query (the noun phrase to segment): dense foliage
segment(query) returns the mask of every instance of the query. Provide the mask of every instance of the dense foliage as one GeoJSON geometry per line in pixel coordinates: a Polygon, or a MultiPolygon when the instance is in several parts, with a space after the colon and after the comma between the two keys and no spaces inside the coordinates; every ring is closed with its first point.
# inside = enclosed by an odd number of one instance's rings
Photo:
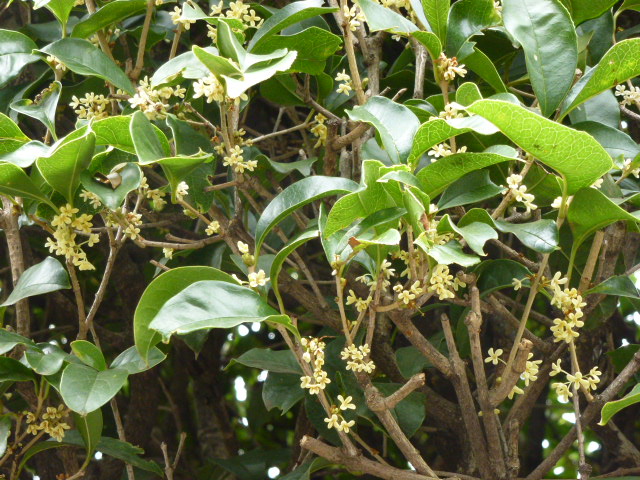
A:
{"type": "Polygon", "coordinates": [[[397,480],[625,477],[640,474],[639,293],[635,285],[639,268],[640,172],[640,1],[631,0],[317,0],[262,2],[186,0],[4,0],[0,5],[0,226],[4,232],[0,345],[0,474],[6,479],[305,479],[371,477],[397,480]]]}

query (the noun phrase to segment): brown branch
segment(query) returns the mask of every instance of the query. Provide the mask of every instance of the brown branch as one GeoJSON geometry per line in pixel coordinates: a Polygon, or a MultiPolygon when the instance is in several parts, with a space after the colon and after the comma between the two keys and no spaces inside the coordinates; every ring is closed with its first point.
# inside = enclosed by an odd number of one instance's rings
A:
{"type": "Polygon", "coordinates": [[[135,67],[133,69],[130,74],[130,78],[135,81],[137,81],[141,73],[144,66],[144,57],[151,21],[155,5],[155,0],[147,0],[147,8],[144,21],[139,43],[135,67]]]}
{"type": "Polygon", "coordinates": [[[509,394],[520,378],[526,367],[526,363],[528,356],[532,349],[533,345],[529,340],[523,339],[518,346],[514,357],[514,361],[504,369],[500,382],[489,392],[491,404],[495,407],[499,405],[509,394]]]}

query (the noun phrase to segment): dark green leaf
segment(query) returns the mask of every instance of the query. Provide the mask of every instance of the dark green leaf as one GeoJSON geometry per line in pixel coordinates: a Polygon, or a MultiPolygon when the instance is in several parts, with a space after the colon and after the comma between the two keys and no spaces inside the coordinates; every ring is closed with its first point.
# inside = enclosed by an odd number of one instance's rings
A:
{"type": "Polygon", "coordinates": [[[0,163],[0,193],[13,197],[19,197],[30,198],[46,203],[54,208],[56,208],[46,196],[42,193],[38,187],[26,174],[20,167],[10,163],[0,163]]]}
{"type": "Polygon", "coordinates": [[[101,29],[125,19],[132,15],[145,10],[147,4],[147,0],[116,0],[104,5],[94,13],[77,23],[73,28],[71,36],[78,38],[86,38],[101,29]]]}
{"type": "Polygon", "coordinates": [[[491,239],[497,239],[498,235],[494,229],[486,223],[482,222],[474,222],[466,224],[463,226],[457,226],[453,223],[448,214],[445,214],[438,224],[438,232],[453,232],[463,237],[471,249],[477,254],[482,256],[486,255],[483,249],[486,242],[491,239]]]}
{"type": "Polygon", "coordinates": [[[56,345],[42,343],[33,348],[28,348],[25,354],[25,358],[27,365],[31,367],[37,374],[47,376],[54,375],[61,369],[64,362],[68,359],[69,355],[56,345]]]}
{"type": "Polygon", "coordinates": [[[40,8],[44,6],[51,11],[63,26],[67,26],[66,25],[69,19],[69,15],[75,4],[75,0],[35,0],[33,8],[36,9],[40,8]]]}
{"type": "Polygon", "coordinates": [[[82,172],[81,177],[81,182],[84,189],[97,195],[102,203],[111,210],[121,207],[127,195],[132,191],[139,187],[142,177],[142,172],[139,166],[133,163],[127,163],[124,165],[120,165],[113,169],[110,175],[115,175],[119,182],[116,188],[98,181],[87,171],[82,172]]]}
{"type": "Polygon", "coordinates": [[[123,369],[127,371],[129,375],[140,373],[150,369],[162,362],[167,357],[164,353],[156,347],[152,347],[149,351],[146,361],[140,355],[134,345],[123,352],[114,359],[110,366],[111,369],[123,369]]]}
{"type": "Polygon", "coordinates": [[[17,31],[0,29],[0,87],[2,87],[15,77],[19,75],[23,67],[31,63],[38,61],[40,59],[31,52],[38,47],[29,37],[17,31]]]}
{"type": "Polygon", "coordinates": [[[71,348],[74,354],[86,365],[98,370],[106,370],[107,366],[104,356],[99,348],[91,342],[84,340],[78,340],[71,342],[71,348]]]}
{"type": "Polygon", "coordinates": [[[640,402],[640,384],[637,384],[630,392],[621,399],[616,401],[607,402],[602,409],[601,414],[601,419],[598,425],[606,425],[611,418],[612,417],[621,410],[627,407],[640,402]]]}
{"type": "Polygon", "coordinates": [[[15,102],[10,105],[11,109],[17,112],[35,119],[43,123],[53,136],[54,140],[58,139],[55,128],[56,110],[62,86],[59,81],[55,81],[46,89],[39,94],[39,99],[35,102],[29,99],[22,99],[15,102]]]}
{"type": "Polygon", "coordinates": [[[500,259],[496,260],[490,260],[484,261],[476,268],[475,273],[478,277],[478,287],[484,296],[494,291],[507,288],[513,289],[513,279],[524,280],[533,274],[529,271],[525,266],[518,262],[506,259],[500,259]]]}
{"type": "Polygon", "coordinates": [[[66,270],[58,260],[52,257],[46,257],[43,261],[29,268],[21,275],[17,284],[7,299],[1,306],[13,305],[20,300],[32,296],[39,295],[63,289],[71,288],[68,275],[66,270]]]}
{"type": "Polygon", "coordinates": [[[9,331],[4,328],[0,328],[0,354],[3,354],[13,349],[17,344],[26,345],[34,345],[33,341],[14,332],[9,331]]]}
{"type": "Polygon", "coordinates": [[[232,359],[227,368],[236,363],[251,367],[269,371],[269,372],[299,375],[303,374],[302,370],[295,357],[292,351],[288,350],[282,350],[278,351],[265,348],[253,348],[237,358],[232,359]]]}
{"type": "Polygon", "coordinates": [[[86,415],[101,407],[115,396],[125,383],[128,375],[126,370],[114,369],[99,371],[86,365],[70,364],[63,370],[60,386],[60,393],[66,405],[73,411],[82,415],[86,415]]]}
{"type": "Polygon", "coordinates": [[[493,0],[458,0],[452,6],[449,14],[446,47],[446,50],[449,57],[457,57],[463,60],[470,54],[473,53],[473,44],[466,41],[484,29],[497,24],[500,22],[500,17],[495,9],[493,0]]]}
{"type": "Polygon", "coordinates": [[[401,374],[407,379],[421,372],[425,369],[432,366],[430,362],[420,352],[416,347],[412,346],[400,347],[395,352],[398,368],[401,374]]]}
{"type": "Polygon", "coordinates": [[[619,130],[596,122],[589,121],[581,122],[571,126],[576,129],[587,132],[599,142],[609,154],[614,161],[622,157],[626,159],[629,158],[633,159],[640,154],[640,147],[630,136],[619,130]]]}
{"type": "Polygon", "coordinates": [[[73,415],[75,425],[83,440],[86,451],[86,455],[85,466],[90,461],[96,449],[101,437],[103,426],[103,419],[101,410],[99,409],[89,413],[85,416],[82,416],[75,413],[73,415]]]}
{"type": "Polygon", "coordinates": [[[7,441],[11,432],[12,422],[10,415],[2,415],[0,418],[0,456],[3,456],[5,454],[7,447],[7,441]]]}
{"type": "Polygon", "coordinates": [[[136,111],[132,116],[129,128],[131,137],[135,148],[135,152],[141,164],[148,164],[165,157],[165,151],[161,142],[154,134],[153,126],[144,113],[140,111],[136,111]]]}
{"type": "Polygon", "coordinates": [[[280,409],[283,415],[297,403],[304,398],[304,391],[300,387],[300,374],[295,375],[284,373],[269,372],[266,381],[264,382],[262,396],[266,409],[270,410],[276,407],[280,409]]]}
{"type": "Polygon", "coordinates": [[[279,173],[286,174],[290,173],[296,170],[300,172],[303,176],[308,177],[311,173],[311,166],[319,159],[316,157],[312,157],[307,159],[286,163],[272,161],[270,158],[264,157],[275,171],[279,173]]]}
{"type": "MultiPolygon", "coordinates": [[[[5,162],[14,164],[22,168],[26,168],[32,165],[39,157],[47,155],[50,147],[38,141],[30,141],[26,143],[23,143],[14,151],[0,155],[0,162],[5,162]]],[[[4,139],[0,138],[0,152],[4,146],[9,146],[9,144],[14,142],[7,139],[6,143],[4,139]]],[[[15,141],[14,145],[18,143],[15,141]]]]}
{"type": "Polygon", "coordinates": [[[589,294],[601,294],[610,295],[640,299],[640,293],[631,279],[627,276],[614,276],[585,292],[585,296],[589,294]]]}
{"type": "Polygon", "coordinates": [[[15,359],[7,357],[0,357],[0,382],[14,381],[30,381],[36,378],[33,372],[27,367],[15,359]]]}
{"type": "Polygon", "coordinates": [[[504,83],[494,64],[488,56],[476,47],[474,47],[473,52],[464,58],[464,63],[467,69],[469,69],[475,73],[492,87],[497,93],[507,93],[507,88],[504,83]]]}
{"type": "Polygon", "coordinates": [[[479,170],[468,173],[459,179],[444,191],[438,203],[438,206],[440,210],[477,202],[490,198],[500,193],[504,189],[491,181],[488,170],[479,170]]]}

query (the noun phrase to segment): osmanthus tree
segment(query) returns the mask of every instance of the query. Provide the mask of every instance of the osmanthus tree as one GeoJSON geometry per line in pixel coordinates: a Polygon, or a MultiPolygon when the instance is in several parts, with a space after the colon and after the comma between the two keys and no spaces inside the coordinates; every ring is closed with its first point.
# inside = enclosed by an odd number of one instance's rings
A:
{"type": "Polygon", "coordinates": [[[0,7],[0,184],[4,257],[0,373],[0,471],[6,479],[242,479],[378,478],[398,480],[458,479],[636,478],[640,471],[638,304],[640,173],[640,44],[637,0],[330,0],[275,1],[263,3],[149,0],[6,0],[0,7]]]}

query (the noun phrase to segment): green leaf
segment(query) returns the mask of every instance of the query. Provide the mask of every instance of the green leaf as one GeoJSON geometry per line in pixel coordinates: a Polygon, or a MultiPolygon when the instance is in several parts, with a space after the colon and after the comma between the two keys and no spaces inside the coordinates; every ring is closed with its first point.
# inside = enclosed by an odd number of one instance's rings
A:
{"type": "Polygon", "coordinates": [[[428,359],[414,346],[399,347],[395,353],[397,365],[400,372],[404,378],[408,379],[415,375],[432,366],[428,359]]]}
{"type": "Polygon", "coordinates": [[[73,416],[75,425],[83,440],[86,451],[86,456],[85,465],[87,465],[92,458],[97,446],[100,441],[103,428],[103,419],[101,410],[99,409],[89,413],[85,417],[74,413],[73,416]]]}
{"type": "MultiPolygon", "coordinates": [[[[132,154],[136,154],[136,150],[131,131],[132,116],[115,116],[93,122],[91,128],[96,136],[96,145],[107,145],[132,154]]],[[[158,140],[162,153],[161,157],[167,157],[172,153],[166,135],[156,126],[152,124],[152,129],[144,131],[151,136],[151,130],[155,136],[158,140]]],[[[67,135],[66,139],[75,138],[85,134],[86,130],[80,129],[67,135]]]]}
{"type": "Polygon", "coordinates": [[[40,50],[44,53],[55,56],[66,66],[72,71],[80,75],[95,76],[111,83],[116,87],[130,94],[134,94],[134,88],[129,79],[121,69],[108,57],[98,48],[88,41],[76,38],[64,38],[46,46],[40,50]]]}
{"type": "Polygon", "coordinates": [[[165,303],[193,283],[204,280],[216,280],[237,283],[231,276],[215,268],[202,266],[186,266],[172,269],[160,275],[149,284],[141,296],[135,311],[133,325],[135,345],[142,358],[149,361],[150,352],[152,348],[159,343],[161,339],[159,334],[148,327],[151,322],[165,303]]]}
{"type": "Polygon", "coordinates": [[[196,46],[191,49],[193,53],[208,70],[219,78],[223,79],[226,77],[233,76],[242,77],[242,71],[234,64],[227,59],[212,52],[196,46]]]}
{"type": "Polygon", "coordinates": [[[129,128],[136,154],[141,164],[148,164],[165,157],[165,151],[160,140],[154,134],[153,125],[142,111],[137,111],[132,115],[129,128]]]}
{"type": "Polygon", "coordinates": [[[553,220],[545,219],[527,223],[519,224],[512,224],[505,221],[494,221],[485,209],[474,208],[467,212],[459,222],[457,227],[463,227],[474,222],[482,222],[504,233],[512,233],[527,247],[542,253],[549,253],[555,250],[559,243],[559,234],[557,225],[553,220]]]}
{"type": "MultiPolygon", "coordinates": [[[[26,143],[20,143],[20,146],[16,150],[4,154],[0,154],[0,162],[5,162],[14,164],[22,168],[26,168],[32,165],[39,157],[48,155],[50,147],[38,141],[30,141],[26,143]]],[[[0,151],[2,151],[3,147],[8,147],[12,144],[16,146],[19,142],[7,139],[5,143],[1,137],[0,140],[0,151]]]]}
{"type": "Polygon", "coordinates": [[[69,355],[56,345],[41,343],[35,347],[26,349],[24,360],[25,359],[27,365],[31,367],[37,374],[47,376],[54,375],[61,369],[64,362],[68,359],[69,355]]]}
{"type": "Polygon", "coordinates": [[[69,203],[73,204],[75,193],[80,183],[80,175],[87,168],[91,161],[94,152],[96,137],[92,131],[87,131],[87,133],[81,137],[62,144],[57,148],[47,157],[40,157],[36,162],[37,167],[42,176],[51,187],[64,196],[69,203]]]}
{"type": "Polygon", "coordinates": [[[631,279],[627,276],[621,275],[623,276],[615,276],[608,279],[585,292],[585,296],[591,294],[601,294],[640,299],[640,293],[631,279]]]}
{"type": "Polygon", "coordinates": [[[425,46],[431,57],[432,61],[436,61],[439,57],[442,52],[442,44],[440,40],[436,34],[429,32],[418,31],[411,33],[413,37],[424,46],[425,46]]]}
{"type": "Polygon", "coordinates": [[[58,139],[55,128],[56,110],[62,86],[60,82],[54,81],[49,87],[39,94],[39,100],[35,102],[29,99],[21,99],[11,104],[10,108],[15,111],[35,119],[43,123],[53,136],[54,140],[58,139]]]}
{"type": "Polygon", "coordinates": [[[507,259],[500,259],[496,260],[489,260],[483,261],[476,269],[474,273],[478,276],[478,287],[484,296],[494,291],[507,288],[513,289],[513,279],[524,280],[533,274],[529,271],[525,266],[518,262],[507,259]]]}
{"type": "Polygon", "coordinates": [[[516,144],[562,175],[567,183],[568,193],[572,194],[584,187],[588,187],[612,167],[612,161],[608,154],[594,138],[584,132],[580,132],[539,116],[520,106],[497,100],[480,100],[467,108],[468,111],[482,116],[495,125],[516,144]]]}
{"type": "Polygon", "coordinates": [[[145,10],[147,4],[147,0],[115,0],[103,6],[95,12],[76,24],[72,30],[71,37],[82,38],[86,38],[105,27],[121,21],[137,13],[145,10]]]}
{"type": "Polygon", "coordinates": [[[100,371],[105,370],[107,368],[104,356],[99,348],[91,342],[84,340],[78,340],[71,342],[71,348],[74,354],[86,365],[100,371]]]}
{"type": "Polygon", "coordinates": [[[364,14],[366,18],[367,25],[371,32],[382,31],[386,31],[394,33],[408,34],[419,30],[418,27],[401,15],[388,8],[381,5],[372,0],[357,0],[357,3],[364,14]]]}
{"type": "Polygon", "coordinates": [[[466,82],[460,85],[456,91],[456,103],[464,106],[468,106],[474,102],[483,98],[476,84],[471,82],[466,82]]]}
{"type": "Polygon", "coordinates": [[[612,90],[606,90],[580,105],[570,112],[569,116],[572,124],[587,121],[594,121],[613,128],[618,128],[621,120],[618,100],[615,96],[612,90]]]}
{"type": "Polygon", "coordinates": [[[576,193],[568,209],[567,217],[573,234],[574,240],[573,249],[576,250],[584,241],[587,237],[596,231],[618,221],[626,220],[636,222],[638,219],[618,206],[597,189],[589,188],[584,188],[576,193]]]}
{"type": "Polygon", "coordinates": [[[491,181],[489,173],[486,169],[468,173],[454,183],[444,191],[438,203],[438,207],[441,211],[445,209],[477,202],[490,198],[500,193],[504,189],[491,181]]]}
{"type": "Polygon", "coordinates": [[[618,15],[623,11],[629,9],[640,11],[640,0],[625,0],[618,10],[617,9],[616,15],[618,15]]]}
{"type": "Polygon", "coordinates": [[[30,140],[11,119],[2,113],[0,113],[0,154],[6,154],[15,151],[30,140]]]}
{"type": "Polygon", "coordinates": [[[167,340],[172,334],[183,334],[205,329],[220,328],[230,328],[246,322],[260,322],[265,321],[279,323],[287,326],[291,323],[288,315],[281,315],[266,303],[257,293],[250,289],[236,284],[215,280],[203,280],[191,284],[163,304],[149,325],[150,329],[158,331],[167,340]]]}
{"type": "Polygon", "coordinates": [[[17,344],[34,346],[35,345],[33,341],[14,332],[9,331],[4,328],[0,328],[0,354],[3,354],[13,349],[17,344]]]}
{"type": "Polygon", "coordinates": [[[420,125],[418,120],[410,109],[385,97],[379,96],[373,96],[362,106],[357,106],[347,113],[352,120],[361,121],[368,123],[375,127],[379,134],[386,151],[394,164],[405,162],[411,151],[414,137],[420,125]]]}
{"type": "MultiPolygon", "coordinates": [[[[152,88],[170,81],[168,80],[179,74],[186,79],[196,79],[208,76],[208,70],[196,56],[193,51],[189,51],[175,57],[158,67],[155,71],[150,80],[152,88]]],[[[204,50],[214,55],[218,53],[216,47],[205,47],[204,50]]]]}
{"type": "Polygon", "coordinates": [[[129,375],[140,373],[150,369],[159,364],[166,359],[166,355],[162,351],[155,347],[151,348],[148,353],[147,359],[142,358],[134,345],[123,352],[114,359],[110,366],[111,370],[115,368],[126,370],[129,375]]]}
{"type": "Polygon", "coordinates": [[[7,447],[7,441],[9,437],[11,432],[12,422],[10,415],[2,415],[0,418],[0,456],[3,456],[5,454],[7,447]]]}
{"type": "Polygon", "coordinates": [[[264,42],[277,33],[290,26],[309,18],[337,11],[337,8],[323,7],[323,0],[308,0],[291,2],[283,8],[274,12],[263,24],[257,31],[249,43],[248,48],[249,51],[254,51],[264,42]]]}
{"type": "Polygon", "coordinates": [[[178,119],[175,115],[169,114],[166,120],[166,124],[172,131],[175,143],[176,153],[180,155],[195,155],[201,150],[207,152],[212,151],[211,141],[203,135],[198,132],[186,122],[178,119]]]}
{"type": "Polygon", "coordinates": [[[490,85],[498,93],[507,93],[507,88],[504,83],[494,64],[488,56],[476,47],[474,47],[473,52],[468,55],[463,59],[467,69],[469,69],[474,72],[490,85]]]}
{"type": "Polygon", "coordinates": [[[437,228],[438,233],[445,232],[453,232],[463,237],[471,249],[476,253],[482,256],[486,255],[483,248],[487,240],[499,238],[496,232],[491,226],[483,222],[477,222],[469,223],[463,226],[456,226],[447,213],[440,221],[437,228]]]}
{"type": "Polygon", "coordinates": [[[33,372],[27,367],[15,359],[7,357],[0,357],[0,382],[17,381],[28,381],[35,380],[36,378],[33,372]]]}
{"type": "Polygon", "coordinates": [[[47,204],[55,209],[56,208],[46,196],[42,193],[38,187],[26,174],[23,169],[13,164],[7,163],[0,163],[0,193],[13,197],[31,198],[47,204]]]}
{"type": "Polygon", "coordinates": [[[617,2],[617,0],[568,0],[568,8],[571,14],[573,21],[576,26],[590,19],[593,19],[599,17],[604,13],[612,8],[617,2]]]}
{"type": "Polygon", "coordinates": [[[534,92],[539,102],[542,113],[548,118],[560,104],[573,84],[578,58],[577,37],[571,17],[559,0],[504,0],[503,5],[503,19],[506,30],[522,45],[525,54],[527,69],[534,92]]]}
{"type": "Polygon", "coordinates": [[[271,166],[276,172],[284,174],[288,174],[296,170],[300,172],[303,176],[308,177],[311,173],[311,167],[318,159],[317,157],[313,157],[306,159],[287,163],[279,162],[274,161],[263,155],[262,158],[266,159],[271,166]]]}
{"type": "Polygon", "coordinates": [[[491,153],[476,153],[466,152],[451,155],[440,159],[438,161],[427,166],[418,172],[417,177],[424,186],[424,191],[432,198],[439,194],[449,185],[469,173],[499,163],[513,160],[513,158],[491,153]]]}
{"type": "Polygon", "coordinates": [[[620,157],[633,159],[640,154],[640,147],[630,136],[616,128],[604,125],[600,123],[590,121],[586,121],[571,125],[575,129],[587,132],[597,140],[609,154],[615,162],[620,157]]]}
{"type": "Polygon", "coordinates": [[[445,44],[447,39],[447,30],[450,4],[450,0],[422,0],[422,4],[424,12],[430,27],[438,37],[442,44],[445,44]]]}
{"type": "Polygon", "coordinates": [[[80,179],[84,189],[97,195],[102,203],[111,210],[121,207],[127,195],[132,191],[139,187],[142,177],[142,172],[139,166],[133,163],[128,163],[116,166],[107,177],[115,176],[118,180],[117,187],[113,188],[114,183],[109,186],[101,182],[95,180],[89,171],[82,172],[80,179]]]}
{"type": "Polygon", "coordinates": [[[473,43],[467,42],[469,38],[479,33],[484,29],[500,23],[500,17],[495,9],[493,0],[458,0],[452,6],[449,14],[446,46],[446,50],[449,57],[457,57],[463,61],[469,54],[473,53],[473,43]]]}
{"type": "Polygon", "coordinates": [[[266,348],[253,348],[237,358],[232,359],[226,369],[235,363],[239,363],[246,366],[277,373],[281,373],[299,375],[303,374],[302,370],[291,350],[274,350],[266,348]]]}
{"type": "Polygon", "coordinates": [[[70,13],[73,8],[75,4],[75,0],[35,0],[33,8],[36,9],[40,8],[44,6],[51,11],[63,26],[66,26],[69,18],[70,13]]]}
{"type": "Polygon", "coordinates": [[[354,182],[348,179],[336,177],[312,176],[303,179],[289,186],[275,197],[264,210],[256,226],[255,233],[256,245],[255,250],[258,254],[261,246],[269,232],[288,215],[299,208],[318,199],[328,196],[351,192],[357,189],[358,185],[354,182]]]}
{"type": "Polygon", "coordinates": [[[603,57],[597,65],[586,73],[572,88],[562,106],[560,118],[564,118],[572,110],[589,99],[640,74],[640,38],[626,39],[614,45],[603,57]]]}
{"type": "Polygon", "coordinates": [[[271,284],[275,295],[280,304],[281,302],[281,297],[279,289],[278,279],[283,265],[287,257],[296,249],[303,244],[314,239],[319,238],[320,231],[316,229],[310,229],[302,233],[287,243],[277,254],[272,263],[270,273],[271,284]]]}
{"type": "Polygon", "coordinates": [[[24,298],[47,293],[63,289],[71,288],[67,271],[57,259],[49,256],[39,263],[25,270],[20,277],[16,286],[13,290],[10,295],[1,306],[5,306],[12,305],[24,298]]]}
{"type": "Polygon", "coordinates": [[[60,393],[64,402],[71,410],[82,415],[86,415],[101,407],[115,396],[125,383],[128,375],[126,370],[114,369],[99,371],[86,365],[70,364],[63,370],[60,386],[60,393]]]}
{"type": "Polygon", "coordinates": [[[38,56],[32,54],[32,51],[38,47],[29,37],[17,31],[0,29],[0,87],[2,87],[14,78],[19,75],[24,66],[39,60],[38,56]]]}
{"type": "MultiPolygon", "coordinates": [[[[421,394],[417,392],[412,392],[395,407],[392,412],[397,419],[400,427],[407,436],[411,437],[418,429],[422,425],[425,418],[425,397],[421,394]]],[[[398,384],[384,383],[376,383],[374,384],[385,397],[392,394],[402,386],[398,384]]]]}
{"type": "Polygon", "coordinates": [[[262,396],[266,409],[270,410],[276,407],[280,409],[283,415],[293,407],[293,406],[304,398],[304,391],[300,387],[300,373],[295,375],[284,373],[269,372],[263,386],[262,396]]]}
{"type": "Polygon", "coordinates": [[[601,419],[598,425],[606,425],[613,416],[621,410],[627,407],[640,402],[640,384],[637,384],[630,392],[621,399],[616,401],[607,402],[602,409],[601,414],[601,419]]]}
{"type": "Polygon", "coordinates": [[[414,243],[422,248],[426,253],[440,264],[449,265],[454,263],[464,267],[469,267],[481,261],[477,256],[464,253],[459,242],[453,240],[444,245],[429,246],[423,241],[423,237],[419,237],[414,243]]]}

